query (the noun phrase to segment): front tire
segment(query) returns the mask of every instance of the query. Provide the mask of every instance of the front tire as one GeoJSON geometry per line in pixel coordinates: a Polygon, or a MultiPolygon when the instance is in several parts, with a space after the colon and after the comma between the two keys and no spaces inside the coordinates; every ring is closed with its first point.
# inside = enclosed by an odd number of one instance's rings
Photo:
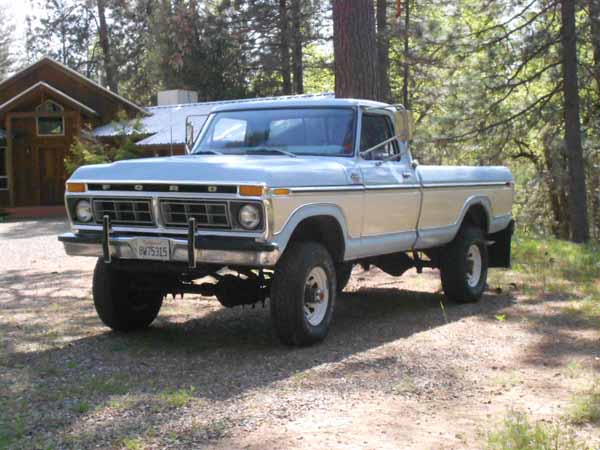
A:
{"type": "Polygon", "coordinates": [[[486,286],[488,269],[488,250],[483,231],[478,227],[467,225],[462,228],[454,239],[444,250],[441,267],[441,277],[443,289],[447,297],[453,301],[465,303],[478,301],[482,296],[486,286]]]}
{"type": "Polygon", "coordinates": [[[272,321],[277,335],[282,342],[288,345],[303,346],[314,344],[323,340],[329,331],[337,291],[336,284],[336,270],[332,259],[328,251],[321,244],[310,242],[298,242],[290,245],[276,267],[271,289],[270,309],[272,321]]]}
{"type": "Polygon", "coordinates": [[[163,301],[163,295],[161,291],[156,289],[145,289],[141,287],[147,284],[132,274],[117,270],[114,266],[105,263],[99,258],[94,271],[93,282],[93,296],[95,308],[98,315],[104,324],[113,330],[123,332],[138,330],[148,327],[158,315],[163,301]],[[140,285],[135,285],[138,280],[140,285]]]}

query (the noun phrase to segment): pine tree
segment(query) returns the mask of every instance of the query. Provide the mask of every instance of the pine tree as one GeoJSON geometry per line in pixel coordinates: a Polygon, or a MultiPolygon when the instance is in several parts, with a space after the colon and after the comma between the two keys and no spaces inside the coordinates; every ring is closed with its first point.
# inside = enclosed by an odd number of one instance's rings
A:
{"type": "Polygon", "coordinates": [[[14,30],[14,25],[10,23],[10,18],[6,15],[5,10],[0,9],[0,80],[4,79],[10,72],[13,64],[12,49],[12,38],[14,30]]]}

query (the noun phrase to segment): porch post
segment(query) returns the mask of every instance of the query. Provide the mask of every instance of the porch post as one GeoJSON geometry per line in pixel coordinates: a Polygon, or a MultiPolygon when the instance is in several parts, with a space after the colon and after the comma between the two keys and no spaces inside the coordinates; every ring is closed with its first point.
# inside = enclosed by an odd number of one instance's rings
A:
{"type": "Polygon", "coordinates": [[[6,150],[6,163],[8,180],[9,198],[9,203],[10,207],[15,207],[15,193],[14,189],[15,183],[15,179],[16,175],[13,171],[13,146],[12,127],[12,123],[11,114],[7,114],[5,119],[6,141],[7,145],[6,150]]]}

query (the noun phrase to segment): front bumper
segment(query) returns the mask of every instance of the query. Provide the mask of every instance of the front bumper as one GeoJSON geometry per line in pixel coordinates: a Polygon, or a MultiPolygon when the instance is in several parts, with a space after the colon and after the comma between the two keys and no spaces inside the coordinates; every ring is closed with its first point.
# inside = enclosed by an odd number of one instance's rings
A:
{"type": "Polygon", "coordinates": [[[66,253],[72,256],[83,256],[125,259],[133,260],[137,259],[137,240],[158,237],[169,241],[171,262],[190,262],[190,248],[194,255],[193,262],[200,264],[211,264],[234,265],[257,267],[274,267],[280,255],[280,251],[276,244],[268,243],[261,243],[249,238],[220,237],[212,236],[195,236],[195,246],[190,246],[187,238],[183,237],[144,235],[117,235],[111,234],[106,245],[102,234],[96,233],[64,233],[57,238],[63,243],[66,253]]]}

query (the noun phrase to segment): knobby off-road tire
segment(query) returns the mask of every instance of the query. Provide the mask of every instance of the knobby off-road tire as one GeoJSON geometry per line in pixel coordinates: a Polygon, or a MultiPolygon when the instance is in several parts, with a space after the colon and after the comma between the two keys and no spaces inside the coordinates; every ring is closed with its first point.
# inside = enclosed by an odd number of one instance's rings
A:
{"type": "Polygon", "coordinates": [[[303,346],[314,344],[323,340],[329,331],[337,291],[335,266],[329,253],[321,244],[310,242],[300,242],[289,245],[276,267],[271,289],[270,308],[272,322],[277,335],[282,342],[288,345],[303,346]]]}
{"type": "Polygon", "coordinates": [[[483,231],[478,227],[467,225],[462,227],[453,241],[447,245],[443,252],[441,264],[441,277],[443,289],[447,297],[452,301],[464,303],[478,301],[482,296],[486,286],[488,269],[488,251],[483,231]]]}
{"type": "Polygon", "coordinates": [[[350,280],[353,268],[353,264],[349,263],[341,263],[336,268],[336,276],[337,290],[338,294],[342,292],[345,288],[350,280]]]}
{"type": "Polygon", "coordinates": [[[125,332],[146,328],[152,323],[159,313],[163,300],[163,294],[157,290],[140,289],[134,285],[135,280],[131,273],[127,273],[117,270],[112,266],[99,259],[94,270],[93,283],[93,296],[95,308],[100,318],[105,325],[116,331],[125,332]]]}

